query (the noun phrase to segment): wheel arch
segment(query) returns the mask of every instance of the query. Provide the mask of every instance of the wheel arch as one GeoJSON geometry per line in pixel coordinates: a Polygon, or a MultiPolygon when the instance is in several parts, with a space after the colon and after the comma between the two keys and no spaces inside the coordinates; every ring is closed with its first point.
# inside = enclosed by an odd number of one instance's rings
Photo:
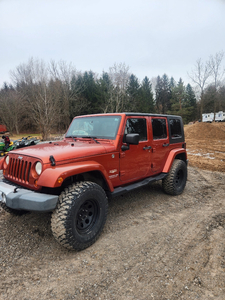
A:
{"type": "Polygon", "coordinates": [[[103,175],[100,171],[92,170],[92,171],[80,173],[66,178],[63,183],[62,186],[65,187],[73,183],[80,181],[90,181],[95,183],[102,187],[106,192],[111,190],[108,184],[108,183],[103,175]]]}
{"type": "Polygon", "coordinates": [[[171,150],[169,154],[165,164],[162,172],[164,173],[168,173],[169,172],[174,160],[174,159],[178,159],[183,160],[187,165],[187,154],[185,149],[183,148],[178,148],[180,149],[175,149],[171,150]]]}
{"type": "Polygon", "coordinates": [[[79,181],[91,181],[96,183],[100,185],[104,190],[112,192],[114,189],[106,171],[103,166],[96,162],[92,161],[88,161],[86,162],[80,162],[71,165],[65,166],[58,166],[46,169],[43,172],[39,178],[37,184],[44,187],[56,188],[60,187],[64,187],[74,182],[79,181]],[[61,178],[61,180],[58,179],[61,178]]]}
{"type": "Polygon", "coordinates": [[[187,162],[187,158],[186,153],[182,152],[184,153],[180,153],[175,156],[174,159],[178,159],[183,160],[186,164],[187,162]]]}

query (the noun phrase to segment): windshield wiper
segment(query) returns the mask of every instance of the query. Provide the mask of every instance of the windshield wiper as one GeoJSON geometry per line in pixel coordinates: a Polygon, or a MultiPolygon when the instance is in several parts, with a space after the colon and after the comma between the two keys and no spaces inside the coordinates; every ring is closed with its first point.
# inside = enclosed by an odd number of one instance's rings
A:
{"type": "Polygon", "coordinates": [[[96,142],[96,143],[100,143],[95,139],[98,137],[86,136],[82,136],[82,138],[89,138],[96,142]]]}
{"type": "Polygon", "coordinates": [[[66,138],[72,138],[76,143],[76,140],[74,136],[66,136],[66,138]]]}

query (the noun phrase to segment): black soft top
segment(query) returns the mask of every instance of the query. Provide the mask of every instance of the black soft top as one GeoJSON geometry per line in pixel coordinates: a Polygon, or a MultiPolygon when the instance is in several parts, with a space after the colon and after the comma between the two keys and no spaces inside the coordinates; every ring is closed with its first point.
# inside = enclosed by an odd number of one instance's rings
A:
{"type": "Polygon", "coordinates": [[[145,113],[138,113],[126,112],[122,112],[127,116],[143,116],[162,117],[177,118],[181,118],[182,120],[181,116],[175,115],[161,114],[145,113]]]}

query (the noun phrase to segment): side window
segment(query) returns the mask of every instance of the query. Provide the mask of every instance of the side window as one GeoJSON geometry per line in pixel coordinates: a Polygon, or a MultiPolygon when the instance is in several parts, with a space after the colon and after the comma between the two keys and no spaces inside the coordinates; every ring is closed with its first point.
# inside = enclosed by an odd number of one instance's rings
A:
{"type": "Polygon", "coordinates": [[[152,121],[152,127],[153,135],[153,139],[163,139],[167,138],[167,132],[166,123],[166,119],[161,119],[153,118],[152,121]]]}
{"type": "Polygon", "coordinates": [[[142,118],[129,118],[126,123],[125,134],[134,133],[138,133],[140,137],[139,141],[143,141],[147,140],[147,132],[146,119],[142,118]]]}
{"type": "Polygon", "coordinates": [[[182,137],[181,124],[180,120],[178,119],[170,119],[169,121],[171,133],[171,138],[173,139],[177,138],[181,138],[182,137]]]}

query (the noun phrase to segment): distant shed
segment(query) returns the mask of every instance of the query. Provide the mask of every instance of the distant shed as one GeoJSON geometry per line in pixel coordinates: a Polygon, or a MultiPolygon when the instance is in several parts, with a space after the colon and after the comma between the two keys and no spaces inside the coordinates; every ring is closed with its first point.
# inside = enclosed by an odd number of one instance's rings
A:
{"type": "Polygon", "coordinates": [[[220,111],[216,113],[215,116],[215,121],[218,122],[224,122],[225,120],[225,112],[221,111],[220,111]]]}
{"type": "Polygon", "coordinates": [[[202,114],[202,122],[210,122],[210,123],[214,121],[214,113],[204,113],[206,114],[202,114]]]}
{"type": "Polygon", "coordinates": [[[0,134],[7,132],[7,129],[5,125],[1,125],[0,123],[0,134]]]}

